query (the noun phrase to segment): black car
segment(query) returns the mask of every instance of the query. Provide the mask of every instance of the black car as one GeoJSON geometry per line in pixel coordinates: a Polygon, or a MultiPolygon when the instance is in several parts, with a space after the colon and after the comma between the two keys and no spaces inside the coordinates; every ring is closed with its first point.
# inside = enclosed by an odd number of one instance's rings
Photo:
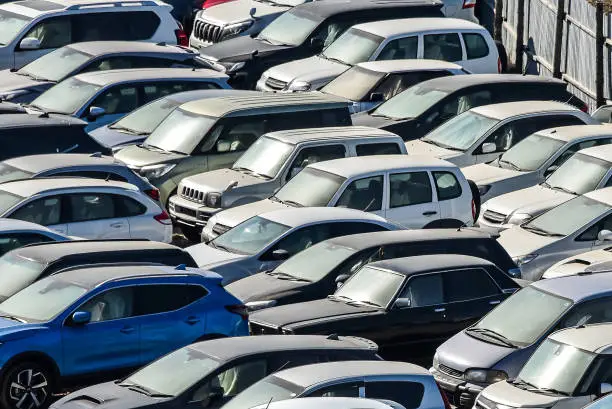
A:
{"type": "Polygon", "coordinates": [[[484,231],[471,228],[437,229],[403,230],[387,232],[378,232],[338,237],[321,242],[297,254],[273,270],[253,275],[227,285],[226,289],[242,301],[252,310],[324,298],[336,290],[337,282],[344,281],[360,267],[371,262],[402,257],[432,254],[460,254],[483,258],[491,262],[510,275],[518,275],[518,268],[504,249],[497,241],[497,236],[484,231]]]}
{"type": "Polygon", "coordinates": [[[476,321],[518,289],[519,284],[490,262],[476,257],[451,254],[437,254],[393,259],[367,264],[354,274],[333,294],[324,299],[269,308],[253,312],[250,317],[250,329],[253,334],[328,334],[335,333],[365,337],[379,344],[382,353],[400,345],[405,357],[421,357],[431,352],[445,340],[476,321]]]}
{"type": "Polygon", "coordinates": [[[64,269],[78,265],[133,262],[138,263],[156,263],[175,266],[183,264],[188,267],[197,267],[196,263],[187,252],[176,246],[159,242],[144,240],[77,240],[73,241],[37,243],[24,246],[8,252],[0,258],[0,302],[36,281],[64,269]]]}
{"type": "MultiPolygon", "coordinates": [[[[85,132],[86,122],[76,118],[43,114],[39,115],[29,114],[6,114],[0,116],[0,161],[16,157],[39,154],[60,153],[93,153],[98,152],[109,155],[111,154],[110,149],[100,144],[85,132]]],[[[0,103],[0,108],[8,103],[0,103]]]]}
{"type": "Polygon", "coordinates": [[[245,389],[266,376],[281,369],[322,362],[356,360],[379,360],[376,344],[368,340],[351,337],[295,336],[269,336],[267,337],[236,337],[199,342],[176,350],[121,380],[92,386],[77,391],[64,397],[52,405],[51,409],[81,409],[85,403],[96,402],[96,408],[103,409],[166,408],[217,408],[245,389]]]}
{"type": "Polygon", "coordinates": [[[557,79],[544,77],[513,74],[473,74],[438,78],[426,81],[409,88],[369,111],[352,115],[352,124],[379,128],[398,134],[406,141],[420,138],[446,121],[476,106],[526,100],[542,100],[567,102],[586,112],[589,107],[566,90],[567,83],[557,79]]]}
{"type": "Polygon", "coordinates": [[[242,36],[217,43],[200,50],[201,56],[196,58],[207,63],[214,69],[227,73],[231,78],[230,82],[234,88],[253,88],[263,72],[274,66],[287,62],[312,56],[320,52],[347,29],[354,25],[366,22],[414,17],[443,17],[441,9],[443,3],[438,0],[395,0],[391,1],[381,0],[327,0],[323,2],[311,2],[299,5],[284,13],[272,22],[256,37],[242,36]]]}

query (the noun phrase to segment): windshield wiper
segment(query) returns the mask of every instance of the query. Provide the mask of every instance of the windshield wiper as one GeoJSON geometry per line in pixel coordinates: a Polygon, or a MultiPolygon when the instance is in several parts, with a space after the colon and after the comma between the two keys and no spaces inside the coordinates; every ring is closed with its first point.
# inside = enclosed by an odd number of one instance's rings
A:
{"type": "Polygon", "coordinates": [[[15,73],[22,76],[26,76],[36,81],[50,81],[48,82],[52,81],[48,79],[43,77],[38,77],[32,74],[27,72],[22,72],[18,71],[15,73]]]}
{"type": "Polygon", "coordinates": [[[347,301],[346,304],[351,305],[359,304],[363,304],[373,306],[378,308],[382,308],[382,306],[376,303],[370,301],[362,300],[350,300],[352,301],[347,301]]]}
{"type": "Polygon", "coordinates": [[[146,143],[144,143],[140,145],[139,146],[149,150],[157,151],[161,152],[165,152],[165,150],[154,145],[146,143]]]}
{"type": "Polygon", "coordinates": [[[23,323],[27,323],[26,319],[25,321],[24,319],[9,315],[0,315],[0,318],[3,318],[11,320],[16,321],[23,323]]]}
{"type": "Polygon", "coordinates": [[[559,389],[545,387],[541,388],[531,383],[525,381],[519,378],[517,378],[512,381],[509,381],[511,384],[519,386],[520,385],[528,387],[526,390],[533,391],[537,391],[547,393],[551,393],[566,396],[570,396],[570,393],[563,391],[557,390],[559,389]]]}
{"type": "Polygon", "coordinates": [[[133,391],[144,394],[144,395],[152,397],[157,397],[161,398],[166,397],[173,397],[173,395],[163,394],[155,392],[143,386],[136,384],[127,382],[123,382],[118,384],[118,386],[125,387],[133,391]]]}
{"type": "Polygon", "coordinates": [[[344,301],[346,300],[351,301],[351,299],[350,298],[345,296],[337,295],[331,294],[333,295],[328,295],[327,298],[333,301],[344,301]]]}
{"type": "Polygon", "coordinates": [[[295,207],[303,207],[305,206],[297,202],[290,200],[286,200],[282,203],[295,207]]]}
{"type": "Polygon", "coordinates": [[[547,188],[551,188],[550,184],[545,181],[540,184],[540,185],[547,188]]]}
{"type": "Polygon", "coordinates": [[[327,60],[339,63],[345,65],[353,66],[353,65],[349,63],[334,57],[330,57],[322,53],[318,55],[327,60]]]}
{"type": "Polygon", "coordinates": [[[564,236],[562,234],[549,232],[541,228],[530,225],[525,225],[524,224],[523,229],[527,230],[539,235],[550,237],[560,237],[564,236]]]}
{"type": "Polygon", "coordinates": [[[269,196],[269,200],[279,203],[284,204],[285,202],[277,197],[275,196],[271,196],[270,198],[269,196]]]}
{"type": "Polygon", "coordinates": [[[266,274],[282,280],[298,281],[303,282],[311,282],[311,280],[309,280],[299,277],[286,273],[278,271],[279,272],[266,272],[266,274]]]}
{"type": "Polygon", "coordinates": [[[551,186],[550,188],[554,190],[563,191],[563,192],[568,193],[574,195],[580,195],[576,192],[560,186],[551,186]]]}
{"type": "Polygon", "coordinates": [[[398,118],[389,116],[384,114],[376,113],[376,111],[375,111],[371,113],[370,116],[375,117],[380,117],[385,118],[391,120],[400,120],[405,118],[398,118]]]}
{"type": "Polygon", "coordinates": [[[139,136],[142,135],[147,135],[150,133],[148,132],[138,131],[121,125],[115,124],[108,126],[109,129],[113,129],[121,131],[125,131],[131,134],[139,136]]]}
{"type": "Polygon", "coordinates": [[[467,328],[465,332],[472,332],[482,334],[487,336],[500,342],[509,347],[514,348],[518,348],[518,346],[512,342],[505,336],[493,330],[485,328],[467,328]]]}
{"type": "Polygon", "coordinates": [[[269,176],[255,172],[252,170],[245,167],[233,167],[230,169],[234,170],[249,174],[249,175],[257,177],[268,180],[273,178],[269,176]]]}
{"type": "Polygon", "coordinates": [[[511,162],[500,158],[498,161],[499,163],[503,163],[508,165],[512,167],[514,170],[518,171],[522,171],[522,169],[513,163],[511,162]]]}
{"type": "Polygon", "coordinates": [[[420,140],[422,141],[445,149],[459,151],[463,151],[462,149],[448,145],[442,143],[431,139],[424,138],[420,140]]]}

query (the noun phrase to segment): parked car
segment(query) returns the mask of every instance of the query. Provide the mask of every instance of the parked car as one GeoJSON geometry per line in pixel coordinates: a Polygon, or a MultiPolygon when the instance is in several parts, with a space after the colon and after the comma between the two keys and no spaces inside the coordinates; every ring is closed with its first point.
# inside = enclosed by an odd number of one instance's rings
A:
{"type": "Polygon", "coordinates": [[[598,324],[564,329],[549,335],[534,352],[514,380],[499,382],[485,388],[477,398],[475,407],[487,407],[504,405],[518,407],[525,405],[540,407],[544,405],[549,408],[578,409],[598,398],[612,392],[612,374],[610,370],[610,364],[612,352],[612,324],[598,324]]]}
{"type": "Polygon", "coordinates": [[[80,379],[88,375],[103,379],[114,379],[113,375],[142,365],[178,348],[213,335],[238,336],[247,334],[247,318],[244,306],[220,286],[220,277],[216,274],[182,266],[177,267],[116,265],[75,267],[42,279],[2,302],[0,309],[0,318],[3,328],[0,358],[2,366],[0,398],[4,407],[14,409],[25,407],[43,407],[48,405],[52,395],[68,383],[70,377],[80,379]]]}
{"type": "Polygon", "coordinates": [[[186,251],[192,256],[199,266],[223,275],[223,285],[260,272],[274,269],[284,260],[321,241],[342,235],[366,233],[376,231],[394,230],[398,228],[381,217],[357,210],[322,207],[324,208],[282,208],[255,216],[226,231],[216,231],[217,237],[211,241],[187,247],[186,251]]]}
{"type": "MultiPolygon", "coordinates": [[[[175,266],[182,265],[189,267],[198,267],[191,256],[181,248],[168,244],[154,241],[130,239],[132,240],[80,240],[56,242],[51,242],[42,240],[37,243],[31,243],[10,251],[0,257],[0,303],[34,282],[65,269],[81,265],[98,265],[114,263],[131,264],[135,266],[145,263],[152,263],[175,266]]],[[[11,223],[27,223],[17,221],[11,223]]]]}
{"type": "Polygon", "coordinates": [[[263,134],[274,131],[310,127],[324,127],[350,125],[350,118],[346,102],[326,96],[312,95],[271,95],[262,93],[258,95],[249,95],[212,98],[184,103],[170,113],[141,145],[128,147],[117,152],[114,156],[147,178],[160,190],[162,203],[167,207],[169,197],[175,194],[179,182],[185,177],[207,171],[230,167],[242,154],[251,145],[263,134]]]}
{"type": "Polygon", "coordinates": [[[161,1],[149,0],[145,2],[129,0],[120,2],[112,1],[105,1],[94,3],[78,0],[65,0],[41,5],[37,3],[12,1],[0,5],[0,69],[18,69],[30,62],[58,48],[74,43],[88,41],[107,41],[111,40],[159,42],[186,45],[188,38],[171,15],[171,7],[161,1]]]}
{"type": "Polygon", "coordinates": [[[530,100],[555,101],[568,102],[586,112],[587,106],[567,91],[565,82],[547,77],[511,74],[475,74],[432,79],[413,86],[389,99],[372,110],[352,115],[353,124],[381,128],[398,134],[406,141],[417,139],[422,137],[448,120],[474,107],[507,102],[530,100]]]}
{"type": "Polygon", "coordinates": [[[352,114],[372,109],[397,94],[414,85],[427,80],[440,77],[456,75],[463,75],[468,73],[456,64],[438,60],[418,59],[398,60],[389,60],[365,62],[356,64],[334,79],[320,89],[322,93],[347,99],[353,104],[348,107],[352,114]]]}
{"type": "Polygon", "coordinates": [[[144,68],[93,72],[80,74],[69,78],[55,85],[44,92],[29,104],[23,105],[4,103],[0,106],[0,111],[8,113],[27,113],[33,115],[52,114],[71,116],[82,119],[88,123],[86,130],[89,131],[114,121],[135,109],[161,96],[177,92],[199,89],[212,89],[229,88],[226,76],[209,69],[195,70],[183,68],[144,68]]]}
{"type": "MultiPolygon", "coordinates": [[[[404,0],[390,2],[377,0],[359,0],[348,2],[341,0],[332,0],[323,2],[311,2],[299,5],[284,13],[272,22],[256,36],[242,36],[223,41],[200,50],[200,59],[215,69],[231,76],[231,84],[236,88],[253,89],[257,81],[268,68],[286,62],[318,54],[352,25],[373,21],[388,20],[412,17],[444,17],[441,11],[442,1],[404,0]]],[[[191,37],[191,46],[197,49],[200,44],[191,37]]]]}
{"type": "Polygon", "coordinates": [[[459,229],[440,229],[406,230],[357,234],[333,238],[314,245],[295,255],[272,270],[256,274],[227,285],[226,289],[242,301],[251,311],[275,306],[322,299],[335,292],[338,282],[344,282],[363,265],[377,261],[402,257],[435,254],[460,254],[480,257],[493,263],[509,275],[516,274],[516,265],[497,241],[496,237],[475,229],[463,228],[459,229]]]}
{"type": "Polygon", "coordinates": [[[569,158],[578,151],[590,147],[612,143],[612,129],[604,125],[578,125],[576,126],[565,126],[543,130],[531,134],[491,162],[464,167],[462,171],[469,180],[473,180],[477,185],[483,202],[506,193],[530,187],[545,181],[546,177],[556,170],[569,158]]]}
{"type": "Polygon", "coordinates": [[[102,145],[110,148],[115,152],[128,146],[142,143],[168,115],[184,103],[197,100],[227,96],[242,96],[258,93],[254,91],[224,89],[207,89],[181,92],[167,95],[154,100],[132,111],[115,122],[99,127],[91,131],[90,135],[102,145]]]}
{"type": "Polygon", "coordinates": [[[319,334],[340,333],[357,336],[365,336],[377,343],[383,353],[401,349],[403,358],[417,358],[432,352],[435,348],[454,334],[475,322],[519,288],[519,284],[490,262],[476,257],[450,254],[437,254],[392,259],[366,264],[343,283],[335,293],[323,299],[268,308],[252,312],[250,316],[250,330],[252,334],[319,334]]]}
{"type": "Polygon", "coordinates": [[[263,212],[286,207],[344,207],[371,212],[399,225],[409,228],[431,228],[458,227],[472,224],[477,214],[477,192],[473,193],[467,180],[456,166],[440,159],[406,155],[386,155],[380,156],[357,157],[338,159],[316,163],[308,166],[267,199],[223,210],[210,218],[201,233],[208,239],[216,237],[219,231],[225,231],[254,216],[263,212]]]}
{"type": "MultiPolygon", "coordinates": [[[[439,347],[434,357],[432,373],[453,404],[463,407],[472,407],[477,396],[485,388],[493,383],[516,378],[525,363],[541,343],[553,332],[559,329],[585,324],[608,322],[612,308],[612,274],[603,273],[598,275],[564,277],[538,281],[519,291],[494,309],[475,325],[460,332],[439,347]]],[[[548,376],[544,379],[554,379],[548,376]]]]}
{"type": "Polygon", "coordinates": [[[424,368],[410,363],[387,361],[352,361],[350,362],[341,362],[321,363],[296,367],[280,371],[265,378],[252,385],[222,407],[225,409],[252,408],[256,406],[283,400],[307,397],[348,397],[392,400],[405,408],[424,409],[443,409],[445,404],[433,377],[424,368]]]}
{"type": "Polygon", "coordinates": [[[484,228],[496,231],[503,230],[530,221],[535,217],[554,207],[580,195],[612,184],[612,145],[602,145],[583,149],[574,154],[562,164],[542,182],[538,185],[508,193],[498,196],[485,202],[482,207],[482,212],[478,220],[478,225],[484,228]]]}
{"type": "MultiPolygon", "coordinates": [[[[279,370],[307,364],[330,361],[369,360],[379,360],[376,344],[368,340],[352,337],[298,336],[293,337],[271,336],[263,340],[259,337],[234,337],[203,341],[179,349],[153,362],[118,382],[110,382],[91,386],[69,394],[53,404],[50,409],[66,409],[77,405],[85,399],[95,399],[101,394],[114,397],[113,404],[128,409],[139,408],[143,406],[173,408],[183,408],[185,402],[192,402],[206,408],[218,408],[257,381],[279,370]],[[172,369],[181,368],[177,373],[172,369]],[[148,396],[152,394],[161,396],[148,396]]],[[[371,409],[391,409],[377,406],[371,409]]]]}
{"type": "Polygon", "coordinates": [[[0,260],[7,252],[33,243],[52,242],[60,242],[72,240],[67,236],[63,235],[56,232],[43,226],[20,220],[15,220],[0,218],[0,260]]]}
{"type": "MultiPolygon", "coordinates": [[[[385,399],[373,399],[353,397],[310,397],[306,398],[298,398],[273,402],[268,405],[270,409],[305,409],[315,407],[323,409],[405,409],[403,406],[396,402],[385,399]]],[[[257,407],[257,409],[265,409],[265,404],[257,407]]]]}
{"type": "Polygon", "coordinates": [[[166,242],[171,242],[172,228],[170,219],[166,212],[162,210],[157,202],[141,192],[133,185],[123,182],[76,177],[58,177],[28,179],[0,184],[0,217],[23,220],[43,225],[63,234],[91,239],[142,238],[166,242]]]}
{"type": "Polygon", "coordinates": [[[0,71],[0,99],[6,101],[28,103],[55,84],[70,77],[84,72],[103,71],[112,69],[176,67],[180,66],[191,67],[198,65],[195,60],[196,53],[188,49],[162,43],[155,43],[131,41],[92,41],[67,45],[40,57],[17,70],[11,69],[0,71]]]}
{"type": "Polygon", "coordinates": [[[176,194],[170,198],[169,207],[170,216],[178,223],[186,237],[193,241],[199,241],[202,228],[210,217],[224,209],[268,198],[276,191],[308,165],[322,161],[346,157],[406,153],[406,148],[401,138],[388,132],[366,127],[327,127],[279,131],[266,134],[256,140],[230,168],[220,169],[187,177],[180,181],[176,194]]]}
{"type": "Polygon", "coordinates": [[[609,407],[612,403],[612,395],[608,394],[599,397],[591,403],[585,406],[584,409],[605,409],[609,407]]]}
{"type": "Polygon", "coordinates": [[[589,251],[572,256],[562,260],[554,264],[545,271],[542,276],[543,279],[559,277],[571,275],[585,275],[612,271],[612,247],[606,247],[596,250],[589,251]]]}
{"type": "Polygon", "coordinates": [[[445,18],[410,18],[406,19],[376,21],[358,24],[350,28],[331,43],[319,54],[311,57],[293,60],[270,68],[263,73],[257,84],[256,89],[264,91],[306,91],[319,89],[354,65],[368,61],[426,58],[453,62],[473,73],[498,73],[502,70],[497,49],[491,36],[487,30],[478,24],[459,19],[445,18]]]}
{"type": "Polygon", "coordinates": [[[523,139],[537,131],[553,127],[560,127],[573,125],[596,124],[595,120],[587,114],[568,104],[551,101],[521,101],[475,107],[458,115],[439,126],[420,139],[406,143],[409,153],[438,157],[462,167],[475,164],[491,162],[523,139]]]}

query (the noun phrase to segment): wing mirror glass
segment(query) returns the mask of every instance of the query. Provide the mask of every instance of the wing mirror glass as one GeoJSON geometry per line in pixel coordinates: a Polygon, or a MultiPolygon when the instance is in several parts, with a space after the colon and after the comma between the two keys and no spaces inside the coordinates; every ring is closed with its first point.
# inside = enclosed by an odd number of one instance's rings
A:
{"type": "Polygon", "coordinates": [[[231,146],[230,142],[221,140],[217,142],[217,152],[220,153],[224,153],[229,151],[231,146]]]}
{"type": "Polygon", "coordinates": [[[612,241],[612,231],[608,230],[602,230],[598,233],[597,237],[598,241],[602,242],[607,241],[612,241]]]}
{"type": "Polygon", "coordinates": [[[497,148],[496,149],[496,144],[494,143],[487,142],[482,145],[481,150],[483,154],[486,154],[495,152],[497,148]]]}
{"type": "Polygon", "coordinates": [[[37,38],[31,37],[27,37],[20,41],[19,48],[22,50],[35,50],[40,49],[41,45],[40,40],[37,38]]]}
{"type": "Polygon", "coordinates": [[[383,94],[379,92],[374,92],[370,94],[370,102],[379,102],[383,101],[383,94]]]}
{"type": "Polygon", "coordinates": [[[544,171],[544,176],[547,176],[551,174],[557,170],[560,167],[556,165],[553,165],[546,169],[545,173],[544,171]]]}
{"type": "Polygon", "coordinates": [[[91,106],[89,109],[88,114],[88,119],[93,121],[94,120],[105,114],[105,109],[100,107],[95,106],[91,106]]]}

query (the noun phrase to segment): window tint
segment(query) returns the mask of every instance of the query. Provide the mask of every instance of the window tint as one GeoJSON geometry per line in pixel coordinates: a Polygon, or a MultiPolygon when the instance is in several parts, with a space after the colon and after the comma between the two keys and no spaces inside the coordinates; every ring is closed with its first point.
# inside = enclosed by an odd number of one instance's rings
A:
{"type": "Polygon", "coordinates": [[[402,74],[392,74],[386,77],[371,93],[379,93],[383,95],[383,101],[387,100],[410,87],[421,82],[431,79],[451,75],[450,71],[443,70],[438,71],[409,72],[402,74]]]}
{"type": "Polygon", "coordinates": [[[600,231],[605,229],[606,230],[612,230],[612,215],[610,215],[593,224],[593,225],[584,231],[576,240],[579,241],[593,241],[597,240],[597,236],[600,231]]]}
{"type": "Polygon", "coordinates": [[[289,254],[293,255],[319,242],[327,239],[332,236],[332,223],[325,223],[312,226],[304,227],[293,232],[278,242],[269,252],[270,256],[272,251],[279,249],[286,250],[289,254]]]}
{"type": "Polygon", "coordinates": [[[410,279],[407,286],[400,295],[399,298],[409,298],[411,307],[422,307],[443,304],[443,284],[442,275],[435,273],[437,274],[431,274],[416,276],[410,279]]]}
{"type": "Polygon", "coordinates": [[[197,285],[175,285],[167,284],[165,285],[143,285],[135,288],[136,296],[135,315],[144,315],[162,313],[177,310],[186,306],[200,299],[208,294],[207,290],[201,286],[197,285]]]}
{"type": "Polygon", "coordinates": [[[418,37],[413,36],[394,40],[393,40],[386,44],[376,59],[377,60],[386,60],[409,59],[413,59],[417,58],[418,42],[418,37]]]}
{"type": "Polygon", "coordinates": [[[462,60],[462,48],[458,33],[445,33],[443,34],[432,34],[423,36],[424,56],[423,58],[447,61],[451,62],[462,60]]]}
{"type": "Polygon", "coordinates": [[[194,392],[190,401],[199,402],[205,401],[216,388],[221,388],[224,397],[229,396],[234,396],[241,392],[245,389],[266,376],[269,372],[267,362],[263,359],[257,359],[244,362],[229,368],[215,376],[208,382],[202,385],[194,392]]]}
{"type": "Polygon", "coordinates": [[[200,89],[218,89],[217,85],[211,82],[191,81],[178,82],[174,81],[170,81],[166,82],[161,82],[153,84],[148,84],[142,87],[142,96],[143,96],[141,104],[144,104],[159,98],[175,93],[200,89]]]}
{"type": "Polygon", "coordinates": [[[381,175],[356,180],[348,185],[338,200],[335,206],[338,207],[344,207],[367,211],[375,211],[380,210],[382,205],[383,185],[383,176],[381,175]]]}
{"type": "Polygon", "coordinates": [[[132,287],[123,287],[109,290],[95,296],[77,309],[80,311],[85,311],[91,313],[91,323],[113,320],[135,316],[134,309],[134,291],[132,287]]]}
{"type": "Polygon", "coordinates": [[[140,215],[145,213],[147,209],[146,206],[131,198],[124,196],[117,195],[113,195],[113,199],[115,207],[115,217],[131,217],[140,215]]]}
{"type": "Polygon", "coordinates": [[[431,202],[432,200],[432,190],[428,172],[411,172],[407,173],[392,174],[389,176],[390,184],[390,208],[393,208],[431,202]]]}
{"type": "Polygon", "coordinates": [[[302,149],[297,155],[289,169],[286,180],[290,179],[296,175],[305,167],[314,163],[345,157],[346,155],[346,148],[342,145],[324,145],[326,146],[309,147],[302,149]]]}
{"type": "Polygon", "coordinates": [[[441,106],[437,112],[434,112],[435,116],[432,115],[432,119],[427,119],[428,123],[438,124],[443,122],[472,108],[479,106],[490,104],[492,103],[492,96],[490,91],[483,90],[483,91],[472,92],[464,95],[456,95],[451,97],[445,102],[441,106]]]}
{"type": "Polygon", "coordinates": [[[244,151],[251,145],[263,134],[267,132],[266,121],[262,121],[260,117],[256,120],[250,120],[247,122],[236,122],[224,125],[216,129],[212,132],[219,132],[222,134],[217,139],[214,151],[218,153],[227,153],[231,152],[244,151]]]}
{"type": "Polygon", "coordinates": [[[322,388],[314,391],[308,394],[307,396],[312,397],[359,397],[359,389],[364,383],[341,383],[343,384],[334,385],[322,388]]]}
{"type": "Polygon", "coordinates": [[[444,273],[444,285],[446,302],[455,302],[464,301],[496,295],[500,292],[498,287],[485,270],[481,269],[467,269],[444,273]]]}
{"type": "Polygon", "coordinates": [[[433,172],[434,179],[436,184],[436,188],[438,197],[438,201],[449,200],[461,196],[462,192],[462,188],[454,174],[450,172],[433,172]]]}
{"type": "Polygon", "coordinates": [[[118,174],[110,172],[96,171],[63,171],[53,172],[52,175],[57,176],[57,175],[66,176],[83,177],[90,178],[116,181],[127,182],[126,178],[118,174]]]}
{"type": "Polygon", "coordinates": [[[93,62],[81,71],[82,72],[102,71],[118,69],[143,68],[154,68],[161,67],[159,68],[171,67],[182,63],[179,61],[170,59],[149,57],[131,56],[120,56],[103,58],[93,62]]]}
{"type": "Polygon", "coordinates": [[[105,91],[94,100],[91,106],[96,106],[104,109],[106,114],[126,113],[133,110],[139,106],[137,88],[134,86],[128,85],[114,86],[105,91]]]}
{"type": "Polygon", "coordinates": [[[73,194],[67,195],[70,208],[70,215],[67,221],[70,222],[81,222],[94,220],[111,218],[116,217],[114,207],[112,196],[107,194],[93,193],[85,193],[83,194],[73,194]]]}
{"type": "Polygon", "coordinates": [[[37,38],[40,42],[40,49],[45,49],[58,48],[74,42],[72,37],[71,26],[71,22],[69,17],[65,16],[66,17],[56,17],[44,19],[33,27],[23,38],[37,38]]]}
{"type": "Polygon", "coordinates": [[[145,40],[151,38],[157,29],[160,23],[159,17],[152,11],[122,11],[120,12],[97,13],[77,14],[72,16],[73,32],[73,42],[96,41],[123,40],[145,40]]]}
{"type": "Polygon", "coordinates": [[[375,399],[381,399],[393,401],[401,405],[406,409],[414,409],[420,407],[424,393],[424,385],[418,382],[402,381],[380,381],[378,382],[367,382],[365,392],[366,398],[375,399]]]}
{"type": "MultiPolygon", "coordinates": [[[[340,126],[345,125],[347,126],[352,124],[350,116],[348,109],[344,108],[338,109],[328,109],[320,111],[321,119],[321,126],[340,126]]],[[[313,127],[310,124],[309,127],[313,127]]]]}
{"type": "Polygon", "coordinates": [[[401,154],[401,151],[397,143],[370,143],[366,144],[360,144],[356,146],[356,150],[357,156],[387,155],[390,154],[401,154]]]}
{"type": "Polygon", "coordinates": [[[10,218],[23,220],[46,226],[52,225],[60,223],[61,213],[61,201],[59,196],[52,196],[32,201],[22,206],[11,214],[10,218]]]}
{"type": "Polygon", "coordinates": [[[462,34],[466,49],[467,57],[469,59],[474,59],[486,57],[489,53],[489,49],[485,39],[480,34],[474,33],[464,33],[462,34]]]}
{"type": "Polygon", "coordinates": [[[299,351],[294,351],[282,353],[274,352],[267,357],[268,366],[270,373],[280,371],[278,370],[321,362],[322,361],[321,356],[313,351],[299,351]]]}
{"type": "Polygon", "coordinates": [[[585,302],[574,306],[564,318],[560,321],[559,328],[563,328],[587,324],[599,323],[612,321],[612,298],[607,297],[601,299],[585,302]]]}
{"type": "Polygon", "coordinates": [[[371,232],[384,231],[388,229],[374,223],[356,222],[338,222],[332,224],[332,232],[331,237],[335,237],[356,234],[367,233],[371,232]]]}
{"type": "Polygon", "coordinates": [[[53,241],[49,237],[42,235],[34,233],[8,233],[0,236],[0,255],[1,255],[16,248],[24,246],[28,244],[44,242],[53,241]]]}

